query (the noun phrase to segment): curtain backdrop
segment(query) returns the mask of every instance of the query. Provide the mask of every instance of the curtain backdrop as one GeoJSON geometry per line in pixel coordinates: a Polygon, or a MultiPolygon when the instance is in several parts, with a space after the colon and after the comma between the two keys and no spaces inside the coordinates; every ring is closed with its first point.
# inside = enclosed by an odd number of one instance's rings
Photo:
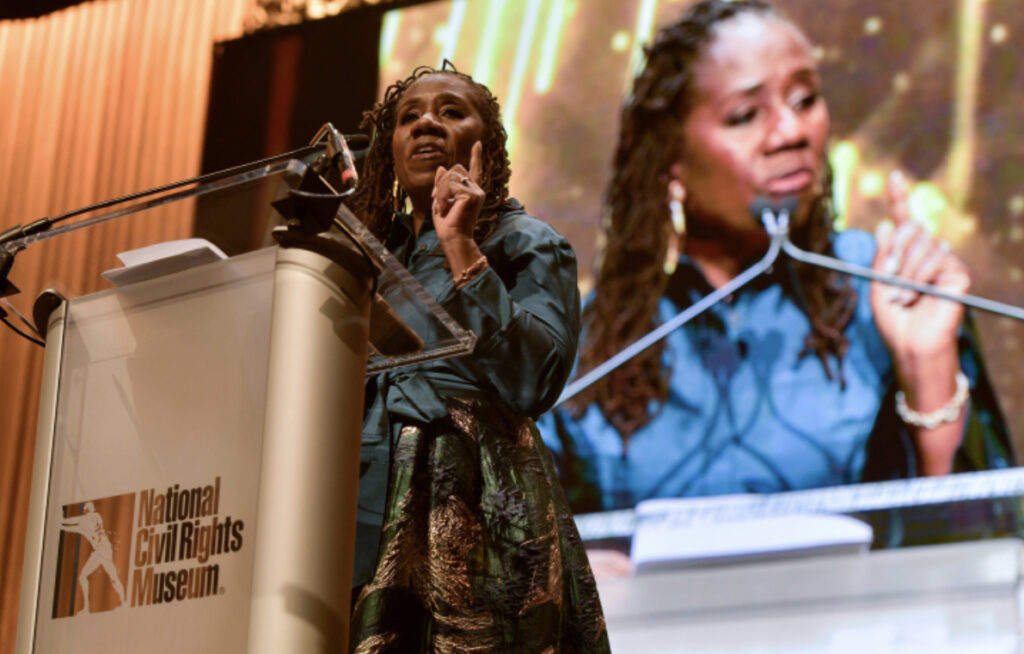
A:
{"type": "MultiPolygon", "coordinates": [[[[241,37],[244,21],[253,8],[253,0],[112,0],[88,2],[39,19],[0,21],[0,229],[199,174],[214,42],[241,37]]],[[[43,350],[3,328],[0,338],[0,654],[12,653],[16,634],[22,562],[43,350]]],[[[191,235],[191,217],[171,214],[168,219],[113,223],[53,240],[17,255],[15,280],[25,291],[38,291],[55,279],[68,296],[92,292],[103,286],[94,271],[116,266],[115,254],[126,249],[191,235]]],[[[32,297],[10,298],[20,310],[31,306],[32,297]]]]}

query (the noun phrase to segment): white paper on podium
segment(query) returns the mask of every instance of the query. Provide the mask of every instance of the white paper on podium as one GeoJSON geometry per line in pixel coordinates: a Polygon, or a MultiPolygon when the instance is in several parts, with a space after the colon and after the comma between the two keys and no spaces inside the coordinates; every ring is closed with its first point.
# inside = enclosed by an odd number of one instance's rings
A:
{"type": "Polygon", "coordinates": [[[188,268],[228,258],[224,252],[211,242],[201,238],[190,238],[164,242],[120,253],[116,256],[122,262],[123,267],[102,272],[102,276],[116,286],[120,286],[180,271],[188,268]]]}
{"type": "Polygon", "coordinates": [[[631,546],[631,557],[638,573],[653,571],[820,554],[854,553],[868,551],[874,533],[869,525],[850,516],[831,514],[797,514],[741,518],[732,520],[695,519],[690,515],[673,514],[672,504],[686,500],[643,502],[637,508],[637,523],[631,546]]]}

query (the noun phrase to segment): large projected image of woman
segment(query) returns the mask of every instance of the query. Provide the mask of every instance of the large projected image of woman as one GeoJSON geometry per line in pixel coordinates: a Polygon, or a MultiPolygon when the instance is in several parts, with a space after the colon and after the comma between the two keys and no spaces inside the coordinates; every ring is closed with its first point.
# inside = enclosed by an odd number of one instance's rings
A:
{"type": "MultiPolygon", "coordinates": [[[[542,419],[542,432],[557,461],[572,507],[578,512],[625,508],[649,498],[795,490],[867,481],[1013,466],[1009,436],[982,363],[974,332],[960,305],[851,278],[783,259],[772,270],[542,419]]],[[[799,198],[790,236],[796,246],[962,293],[971,286],[966,265],[907,216],[907,184],[897,171],[888,178],[889,216],[873,237],[858,230],[833,231],[831,173],[825,155],[830,120],[811,46],[799,28],[762,2],[705,0],[659,31],[623,111],[604,227],[607,239],[593,292],[587,301],[577,375],[586,372],[714,289],[728,282],[764,255],[770,240],[749,209],[756,196],[799,198]],[[663,265],[670,251],[679,255],[671,274],[663,265]]]]}

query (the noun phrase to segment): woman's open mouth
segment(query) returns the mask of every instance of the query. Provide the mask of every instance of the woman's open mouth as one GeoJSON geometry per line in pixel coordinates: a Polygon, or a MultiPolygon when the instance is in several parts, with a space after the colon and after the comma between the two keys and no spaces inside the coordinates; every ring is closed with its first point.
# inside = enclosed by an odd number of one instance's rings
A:
{"type": "Polygon", "coordinates": [[[764,192],[774,196],[797,193],[805,189],[814,182],[814,177],[810,170],[804,169],[800,169],[795,171],[773,178],[764,185],[764,192]]]}
{"type": "Polygon", "coordinates": [[[416,146],[412,151],[410,156],[410,160],[417,161],[433,162],[442,161],[445,157],[445,152],[441,145],[436,143],[423,143],[416,146]]]}

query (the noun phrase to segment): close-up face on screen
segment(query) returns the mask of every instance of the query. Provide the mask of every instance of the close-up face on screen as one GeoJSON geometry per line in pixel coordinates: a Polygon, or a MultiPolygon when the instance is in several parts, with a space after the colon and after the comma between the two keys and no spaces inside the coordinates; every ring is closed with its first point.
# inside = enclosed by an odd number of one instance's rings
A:
{"type": "MultiPolygon", "coordinates": [[[[666,269],[671,270],[686,238],[695,243],[707,226],[693,206],[711,196],[723,216],[745,201],[742,189],[729,199],[731,180],[701,178],[696,161],[735,161],[733,178],[758,176],[757,111],[770,111],[776,101],[804,117],[815,102],[819,113],[805,122],[808,156],[823,162],[807,164],[806,174],[816,179],[831,171],[828,220],[837,243],[851,240],[854,231],[874,234],[880,223],[897,219],[889,199],[890,173],[902,171],[905,216],[966,264],[972,294],[1010,304],[1024,302],[1024,268],[1017,252],[1024,239],[1024,163],[1016,145],[1024,127],[1019,108],[1024,68],[1017,57],[1024,21],[1009,3],[950,0],[922,3],[777,1],[771,18],[734,18],[713,28],[711,37],[697,48],[696,87],[680,109],[679,135],[696,129],[697,114],[733,111],[719,121],[747,122],[745,143],[714,126],[709,147],[730,147],[728,156],[717,151],[700,160],[699,139],[691,137],[678,153],[690,191],[683,202],[691,228],[682,238],[667,224],[666,269]],[[736,78],[723,77],[729,39],[755,43],[765,34],[790,46],[755,44],[750,47],[783,48],[769,63],[733,62],[736,78]],[[730,92],[748,83],[759,87],[745,92],[752,107],[721,105],[730,92]],[[793,65],[796,72],[778,72],[782,65],[793,65]]],[[[380,38],[380,92],[418,65],[438,66],[445,60],[490,88],[501,104],[512,168],[511,195],[568,239],[578,257],[579,285],[586,306],[600,290],[600,268],[606,261],[609,193],[624,106],[645,63],[644,51],[660,28],[677,20],[691,3],[684,0],[560,0],[509,3],[493,0],[477,2],[429,2],[386,13],[380,38]]],[[[1015,320],[972,309],[975,345],[1014,451],[1021,452],[1024,429],[1024,381],[1017,366],[1006,364],[1019,356],[1024,326],[1015,320]]],[[[781,469],[782,482],[765,490],[787,490],[868,480],[862,462],[831,480],[781,469]]],[[[842,368],[830,372],[856,391],[858,358],[856,336],[842,368]]],[[[696,478],[678,485],[694,496],[737,492],[696,478]]],[[[861,454],[832,453],[829,465],[842,468],[861,454]]],[[[830,412],[812,400],[800,412],[783,405],[779,413],[830,412]]],[[[774,394],[780,405],[807,402],[810,396],[774,394]]],[[[802,357],[800,366],[823,366],[813,353],[802,357]]],[[[766,376],[784,359],[763,359],[766,376]]],[[[794,426],[796,431],[814,431],[814,419],[794,426]]],[[[1017,464],[1011,452],[991,466],[1017,464]]],[[[819,447],[819,434],[807,433],[808,448],[819,447]]],[[[775,182],[781,191],[800,182],[794,179],[775,182]]],[[[932,327],[923,322],[915,327],[923,338],[932,327]]],[[[810,209],[799,209],[794,218],[809,220],[810,209]]],[[[670,394],[677,373],[665,372],[670,394]]],[[[745,491],[762,491],[756,478],[745,491]]],[[[617,502],[603,501],[593,506],[608,509],[617,502]]],[[[575,423],[591,430],[586,415],[575,423]]],[[[733,229],[726,220],[710,228],[733,229]]],[[[792,466],[799,467],[810,459],[797,457],[792,466]]],[[[644,448],[639,438],[625,447],[644,448]]],[[[658,356],[670,356],[671,342],[658,356]]]]}

